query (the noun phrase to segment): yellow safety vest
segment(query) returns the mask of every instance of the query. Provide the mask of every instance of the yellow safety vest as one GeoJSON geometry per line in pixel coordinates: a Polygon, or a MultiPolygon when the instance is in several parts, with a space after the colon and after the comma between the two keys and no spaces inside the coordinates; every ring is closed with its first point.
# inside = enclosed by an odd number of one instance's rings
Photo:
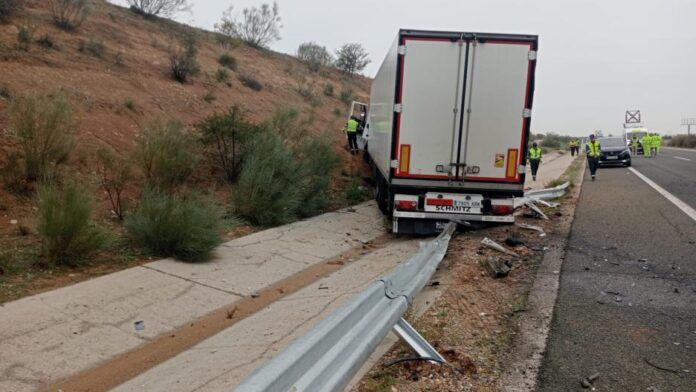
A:
{"type": "Polygon", "coordinates": [[[346,125],[346,132],[350,133],[354,133],[357,132],[358,127],[358,123],[356,120],[352,119],[348,121],[346,125]]]}
{"type": "Polygon", "coordinates": [[[541,149],[537,147],[537,148],[532,147],[529,151],[529,159],[532,160],[537,160],[541,159],[542,155],[542,151],[541,149]]]}
{"type": "Polygon", "coordinates": [[[588,141],[587,145],[589,150],[588,155],[588,156],[593,157],[600,157],[601,148],[600,143],[596,141],[592,142],[593,141],[588,141]]]}

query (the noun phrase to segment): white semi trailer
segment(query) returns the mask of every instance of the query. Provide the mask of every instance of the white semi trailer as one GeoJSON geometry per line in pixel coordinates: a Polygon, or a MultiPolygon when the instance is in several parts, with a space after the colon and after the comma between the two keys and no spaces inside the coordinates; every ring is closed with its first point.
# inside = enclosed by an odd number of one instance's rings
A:
{"type": "Polygon", "coordinates": [[[367,123],[360,139],[375,175],[377,201],[381,210],[393,218],[393,231],[397,233],[425,234],[437,232],[449,221],[513,223],[513,197],[522,195],[525,179],[526,147],[530,132],[538,36],[525,35],[401,30],[373,81],[367,123]]]}

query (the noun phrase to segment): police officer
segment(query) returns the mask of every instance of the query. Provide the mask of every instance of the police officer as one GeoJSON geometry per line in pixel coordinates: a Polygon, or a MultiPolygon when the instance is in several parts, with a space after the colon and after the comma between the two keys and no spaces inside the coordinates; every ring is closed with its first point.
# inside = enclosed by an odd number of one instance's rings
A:
{"type": "Polygon", "coordinates": [[[634,135],[632,138],[631,143],[631,147],[633,157],[638,155],[638,140],[637,136],[634,135]]]}
{"type": "Polygon", "coordinates": [[[644,157],[649,158],[651,155],[651,145],[650,136],[647,134],[641,138],[641,144],[643,149],[644,155],[644,157]]]}
{"type": "Polygon", "coordinates": [[[662,141],[662,136],[658,134],[656,134],[656,154],[661,152],[660,151],[662,146],[663,139],[662,141]]]}
{"type": "Polygon", "coordinates": [[[349,121],[345,124],[344,130],[346,133],[348,141],[348,146],[352,155],[358,152],[357,138],[357,134],[359,123],[355,118],[356,117],[351,117],[349,121]]]}
{"type": "Polygon", "coordinates": [[[599,161],[601,154],[601,147],[599,142],[595,139],[595,135],[591,133],[589,142],[585,146],[587,157],[588,163],[591,174],[592,181],[595,181],[596,175],[596,171],[599,165],[599,161]]]}
{"type": "Polygon", "coordinates": [[[536,177],[538,169],[540,165],[542,156],[542,150],[538,146],[538,145],[535,141],[529,151],[528,155],[532,173],[533,181],[536,181],[536,177]]]}
{"type": "Polygon", "coordinates": [[[569,142],[570,152],[571,152],[571,156],[575,156],[576,151],[578,146],[576,141],[577,140],[573,139],[569,142]]]}

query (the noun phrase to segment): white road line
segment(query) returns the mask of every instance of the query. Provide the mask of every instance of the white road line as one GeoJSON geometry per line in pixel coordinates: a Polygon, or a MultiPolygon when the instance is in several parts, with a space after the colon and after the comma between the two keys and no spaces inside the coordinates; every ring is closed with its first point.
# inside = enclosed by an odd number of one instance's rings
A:
{"type": "Polygon", "coordinates": [[[676,159],[687,161],[691,161],[691,159],[681,157],[677,156],[674,156],[675,160],[676,159]]]}
{"type": "Polygon", "coordinates": [[[661,187],[638,171],[631,167],[628,169],[653,188],[685,213],[689,217],[696,221],[696,211],[691,207],[661,187]]]}

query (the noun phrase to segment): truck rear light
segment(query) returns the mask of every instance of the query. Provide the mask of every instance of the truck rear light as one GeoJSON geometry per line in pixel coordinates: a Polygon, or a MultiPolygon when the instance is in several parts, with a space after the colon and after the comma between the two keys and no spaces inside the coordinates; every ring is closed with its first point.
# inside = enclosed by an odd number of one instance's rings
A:
{"type": "Polygon", "coordinates": [[[514,212],[513,199],[492,199],[491,202],[492,213],[495,215],[509,215],[514,212]]]}
{"type": "Polygon", "coordinates": [[[508,179],[512,179],[516,178],[517,172],[517,164],[519,153],[519,149],[509,149],[507,155],[507,159],[506,176],[508,179]]]}
{"type": "Polygon", "coordinates": [[[412,211],[417,209],[418,205],[419,197],[415,195],[395,195],[394,204],[395,208],[398,210],[412,211]]]}
{"type": "Polygon", "coordinates": [[[410,169],[410,161],[411,145],[401,145],[400,151],[399,168],[400,173],[408,174],[410,169]]]}

